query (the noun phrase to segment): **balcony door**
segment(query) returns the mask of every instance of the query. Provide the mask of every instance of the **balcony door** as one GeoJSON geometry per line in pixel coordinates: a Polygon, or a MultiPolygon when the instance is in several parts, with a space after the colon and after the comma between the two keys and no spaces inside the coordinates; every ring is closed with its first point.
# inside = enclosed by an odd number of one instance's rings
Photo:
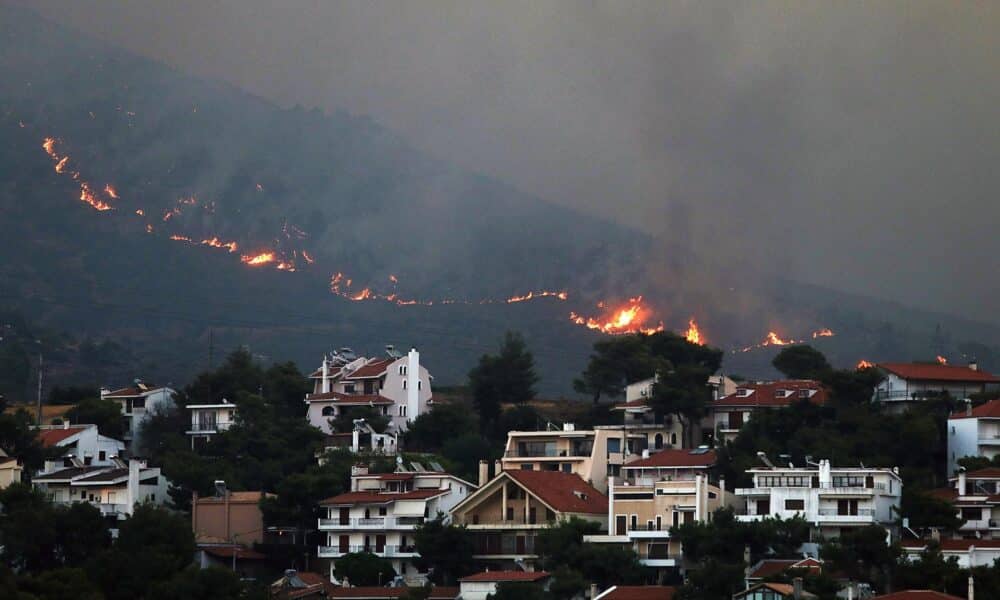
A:
{"type": "Polygon", "coordinates": [[[626,516],[622,515],[617,515],[615,519],[615,535],[621,536],[627,534],[627,520],[626,516]]]}
{"type": "Polygon", "coordinates": [[[383,553],[385,550],[386,540],[386,536],[383,534],[377,534],[375,544],[375,553],[383,553]]]}
{"type": "Polygon", "coordinates": [[[343,553],[349,553],[349,539],[350,539],[348,535],[340,535],[338,539],[338,552],[343,553]]]}
{"type": "Polygon", "coordinates": [[[339,510],[339,525],[349,525],[349,511],[350,511],[349,507],[341,507],[339,510]]]}
{"type": "Polygon", "coordinates": [[[858,499],[843,499],[838,501],[837,508],[837,514],[843,516],[858,516],[858,499]]]}

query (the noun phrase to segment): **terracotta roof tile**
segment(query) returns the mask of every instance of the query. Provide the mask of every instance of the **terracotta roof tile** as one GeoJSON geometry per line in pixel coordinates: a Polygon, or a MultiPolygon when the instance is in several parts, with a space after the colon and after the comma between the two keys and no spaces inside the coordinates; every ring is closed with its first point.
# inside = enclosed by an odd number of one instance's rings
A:
{"type": "Polygon", "coordinates": [[[607,497],[577,475],[557,471],[511,470],[504,472],[544,502],[557,511],[565,513],[602,514],[607,513],[607,497]]]}
{"type": "Polygon", "coordinates": [[[609,592],[605,591],[604,595],[598,595],[603,600],[672,600],[676,588],[669,586],[616,586],[609,592]]]}
{"type": "Polygon", "coordinates": [[[810,380],[780,380],[771,382],[740,384],[736,392],[714,401],[711,406],[716,407],[741,406],[785,407],[801,400],[799,390],[816,390],[807,400],[815,404],[824,404],[827,400],[827,391],[819,382],[810,380]],[[746,396],[739,395],[741,389],[749,389],[752,393],[746,396]],[[781,397],[776,396],[779,390],[790,390],[790,394],[785,394],[781,397]]]}
{"type": "Polygon", "coordinates": [[[985,479],[1000,478],[1000,468],[994,467],[985,468],[970,472],[966,474],[967,479],[985,479]]]}
{"type": "Polygon", "coordinates": [[[385,372],[387,367],[395,360],[392,359],[377,359],[355,370],[344,378],[349,380],[358,379],[375,378],[380,376],[385,372]]]}
{"type": "Polygon", "coordinates": [[[948,417],[951,419],[976,418],[1000,418],[1000,399],[994,399],[972,408],[971,412],[964,410],[953,413],[948,417]]]}
{"type": "Polygon", "coordinates": [[[905,590],[885,595],[876,596],[872,600],[963,600],[961,597],[955,596],[932,590],[905,590]]]}
{"type": "Polygon", "coordinates": [[[984,383],[1000,383],[1000,378],[982,370],[973,370],[966,366],[916,363],[879,363],[877,367],[908,380],[947,381],[984,383]]]}
{"type": "Polygon", "coordinates": [[[342,405],[393,404],[394,401],[384,396],[372,394],[373,395],[346,394],[337,392],[326,392],[328,393],[309,394],[305,397],[307,401],[333,401],[334,404],[342,405]]]}
{"type": "Polygon", "coordinates": [[[70,426],[66,428],[58,427],[50,429],[39,430],[38,436],[41,442],[44,447],[54,447],[64,440],[85,430],[93,425],[78,425],[76,426],[70,426]]]}
{"type": "Polygon", "coordinates": [[[686,449],[666,449],[651,455],[647,458],[641,458],[623,465],[625,469],[636,468],[688,468],[701,467],[708,468],[714,466],[717,461],[717,455],[714,449],[699,453],[686,449]]]}
{"type": "Polygon", "coordinates": [[[369,491],[349,492],[345,493],[320,501],[319,505],[377,503],[381,504],[393,502],[399,500],[418,500],[431,498],[445,493],[449,490],[438,489],[433,490],[417,490],[408,492],[394,493],[382,493],[369,491]]]}
{"type": "Polygon", "coordinates": [[[539,581],[549,577],[549,573],[544,571],[526,572],[528,571],[510,571],[498,570],[496,571],[486,571],[467,576],[460,579],[461,582],[530,582],[539,581]]]}

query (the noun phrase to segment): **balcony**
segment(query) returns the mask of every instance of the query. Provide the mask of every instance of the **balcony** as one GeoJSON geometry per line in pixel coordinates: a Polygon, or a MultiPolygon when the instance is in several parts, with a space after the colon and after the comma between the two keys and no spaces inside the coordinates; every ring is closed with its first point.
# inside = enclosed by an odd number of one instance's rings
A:
{"type": "Polygon", "coordinates": [[[876,390],[873,399],[874,401],[885,402],[897,402],[924,401],[933,398],[941,397],[943,395],[941,391],[935,390],[920,390],[916,391],[898,390],[876,390]]]}
{"type": "Polygon", "coordinates": [[[119,504],[118,503],[112,504],[103,503],[101,504],[91,504],[98,508],[103,516],[124,516],[129,514],[129,505],[123,503],[119,504]]]}
{"type": "Polygon", "coordinates": [[[991,523],[995,523],[988,519],[982,519],[978,520],[966,520],[964,524],[959,529],[962,531],[968,531],[985,530],[996,525],[991,525],[991,523]]]}
{"type": "Polygon", "coordinates": [[[344,520],[337,518],[322,518],[318,520],[318,529],[323,530],[363,530],[412,529],[424,521],[424,517],[375,517],[365,518],[354,517],[344,520]]]}
{"type": "Polygon", "coordinates": [[[983,431],[979,433],[977,441],[979,445],[1000,445],[1000,431],[983,431]]]}
{"type": "Polygon", "coordinates": [[[414,545],[386,545],[380,549],[373,545],[348,545],[345,553],[340,546],[319,546],[317,550],[317,556],[320,558],[337,558],[342,556],[347,553],[358,553],[365,552],[374,554],[381,557],[414,557],[418,556],[417,550],[414,545]]]}
{"type": "Polygon", "coordinates": [[[826,523],[841,523],[845,524],[864,523],[869,523],[874,522],[875,513],[873,509],[859,509],[853,514],[844,514],[834,508],[822,508],[817,511],[818,518],[815,520],[826,523]]]}

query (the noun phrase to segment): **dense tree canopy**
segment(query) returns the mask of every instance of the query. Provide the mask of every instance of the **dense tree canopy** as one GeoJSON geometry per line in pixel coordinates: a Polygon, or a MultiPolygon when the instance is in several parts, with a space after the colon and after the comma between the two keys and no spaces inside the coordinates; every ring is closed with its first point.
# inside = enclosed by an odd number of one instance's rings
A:
{"type": "Polygon", "coordinates": [[[383,586],[393,581],[397,574],[393,568],[391,562],[370,552],[347,553],[335,561],[335,573],[338,579],[349,581],[351,586],[383,586]]]}
{"type": "Polygon", "coordinates": [[[121,406],[119,402],[112,400],[104,400],[98,397],[89,397],[82,400],[66,413],[66,418],[73,423],[83,423],[97,425],[101,434],[112,438],[121,439],[124,432],[124,423],[121,413],[121,406]]]}
{"type": "Polygon", "coordinates": [[[475,569],[472,557],[475,549],[472,534],[463,526],[445,523],[443,516],[439,514],[438,518],[431,519],[418,526],[414,534],[415,544],[420,555],[418,562],[424,569],[432,569],[430,579],[437,584],[452,585],[462,576],[472,573],[475,569]]]}
{"type": "Polygon", "coordinates": [[[780,351],[772,361],[772,365],[785,376],[792,379],[823,379],[831,372],[832,368],[824,355],[808,345],[793,345],[780,351]]]}
{"type": "Polygon", "coordinates": [[[501,411],[502,403],[523,403],[535,398],[535,385],[539,379],[535,371],[533,357],[520,334],[510,331],[506,333],[497,355],[483,354],[478,363],[469,373],[469,385],[484,428],[492,428],[501,411]]]}

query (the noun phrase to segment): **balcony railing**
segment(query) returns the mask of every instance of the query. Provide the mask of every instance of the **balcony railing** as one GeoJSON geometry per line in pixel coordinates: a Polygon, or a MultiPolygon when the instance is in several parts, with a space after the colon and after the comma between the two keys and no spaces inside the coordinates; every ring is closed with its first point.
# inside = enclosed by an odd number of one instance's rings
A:
{"type": "Polygon", "coordinates": [[[874,509],[858,509],[853,512],[844,512],[834,508],[820,508],[817,512],[819,516],[855,517],[870,517],[874,516],[874,509]]]}
{"type": "Polygon", "coordinates": [[[319,546],[317,554],[320,558],[339,557],[346,553],[370,553],[380,556],[407,556],[417,554],[417,549],[415,545],[387,545],[380,548],[375,545],[371,545],[327,546],[319,546]]]}
{"type": "Polygon", "coordinates": [[[876,390],[874,396],[874,400],[879,401],[922,401],[934,398],[939,398],[943,396],[942,392],[938,390],[918,390],[914,391],[900,390],[876,390]]]}
{"type": "Polygon", "coordinates": [[[412,528],[424,522],[424,517],[371,517],[367,518],[359,517],[352,517],[347,519],[333,518],[320,518],[318,524],[321,529],[367,529],[412,528]]]}

